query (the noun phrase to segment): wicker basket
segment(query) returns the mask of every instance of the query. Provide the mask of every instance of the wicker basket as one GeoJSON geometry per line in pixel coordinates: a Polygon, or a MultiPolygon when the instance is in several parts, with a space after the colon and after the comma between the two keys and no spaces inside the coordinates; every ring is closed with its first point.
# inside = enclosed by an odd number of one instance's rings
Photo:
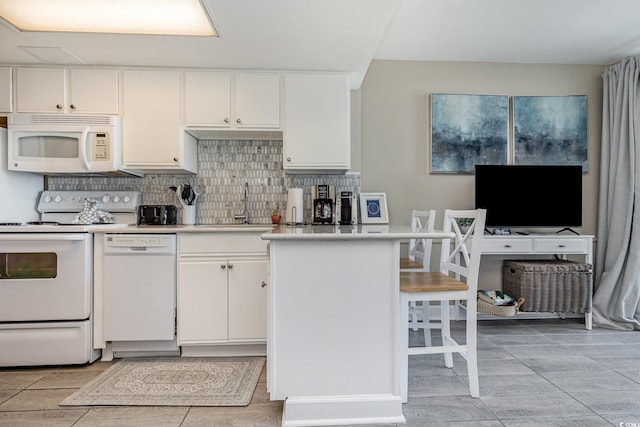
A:
{"type": "Polygon", "coordinates": [[[528,260],[520,261],[506,260],[503,264],[502,291],[516,297],[522,297],[526,300],[521,308],[522,312],[553,312],[576,313],[587,313],[591,312],[593,286],[592,281],[592,266],[587,263],[580,263],[562,260],[528,260]]]}
{"type": "Polygon", "coordinates": [[[481,313],[497,316],[514,316],[518,313],[520,308],[524,302],[524,298],[519,298],[516,303],[516,305],[498,306],[492,304],[482,300],[478,298],[478,312],[481,313]]]}

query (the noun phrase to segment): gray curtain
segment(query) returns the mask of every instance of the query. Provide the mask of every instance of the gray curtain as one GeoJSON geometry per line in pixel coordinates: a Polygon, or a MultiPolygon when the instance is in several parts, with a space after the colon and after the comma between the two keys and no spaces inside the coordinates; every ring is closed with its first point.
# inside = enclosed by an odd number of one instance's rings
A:
{"type": "Polygon", "coordinates": [[[614,329],[640,329],[640,107],[640,56],[626,59],[606,69],[603,75],[603,113],[600,185],[597,236],[595,291],[593,302],[593,324],[614,329]]]}

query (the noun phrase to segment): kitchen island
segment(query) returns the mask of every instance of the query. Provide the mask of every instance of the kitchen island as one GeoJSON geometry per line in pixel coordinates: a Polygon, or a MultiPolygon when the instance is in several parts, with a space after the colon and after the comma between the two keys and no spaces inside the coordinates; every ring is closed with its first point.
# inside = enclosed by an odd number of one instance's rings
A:
{"type": "Polygon", "coordinates": [[[389,424],[405,422],[399,391],[398,365],[399,356],[398,333],[407,333],[406,326],[399,325],[399,273],[400,241],[422,237],[438,239],[453,236],[443,232],[414,232],[406,226],[364,225],[360,226],[334,226],[278,227],[262,235],[270,245],[269,304],[267,350],[268,354],[267,385],[271,400],[285,400],[282,426],[366,424],[389,424]]]}

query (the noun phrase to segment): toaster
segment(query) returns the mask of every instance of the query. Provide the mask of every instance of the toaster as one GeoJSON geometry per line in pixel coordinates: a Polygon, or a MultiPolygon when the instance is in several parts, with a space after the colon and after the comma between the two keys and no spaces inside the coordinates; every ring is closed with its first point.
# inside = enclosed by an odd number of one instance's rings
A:
{"type": "Polygon", "coordinates": [[[177,222],[177,208],[173,205],[141,205],[138,207],[137,224],[140,225],[175,225],[177,222]]]}

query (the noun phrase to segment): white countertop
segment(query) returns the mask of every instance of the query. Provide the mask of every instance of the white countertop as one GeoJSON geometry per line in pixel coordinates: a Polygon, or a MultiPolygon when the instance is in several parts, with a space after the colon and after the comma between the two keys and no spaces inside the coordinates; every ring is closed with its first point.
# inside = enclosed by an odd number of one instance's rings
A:
{"type": "Polygon", "coordinates": [[[98,225],[92,226],[91,232],[96,233],[119,233],[148,234],[196,233],[211,232],[245,232],[262,233],[270,231],[275,226],[271,224],[201,224],[196,225],[128,225],[116,228],[111,227],[102,227],[98,225]]]}
{"type": "Polygon", "coordinates": [[[436,230],[432,232],[418,231],[414,231],[408,226],[380,225],[368,225],[346,226],[324,225],[289,226],[281,225],[265,233],[261,237],[265,240],[373,240],[388,239],[386,240],[420,238],[450,238],[454,237],[454,233],[446,233],[440,230],[436,230]]]}

